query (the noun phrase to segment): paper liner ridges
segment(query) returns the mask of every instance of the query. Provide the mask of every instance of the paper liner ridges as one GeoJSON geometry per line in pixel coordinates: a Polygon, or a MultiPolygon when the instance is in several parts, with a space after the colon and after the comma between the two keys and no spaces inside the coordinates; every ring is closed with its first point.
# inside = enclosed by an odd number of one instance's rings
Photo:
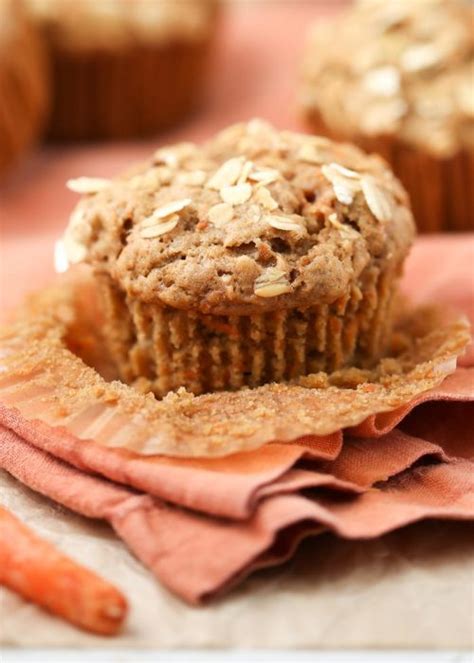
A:
{"type": "MultiPolygon", "coordinates": [[[[90,285],[71,276],[41,293],[21,311],[16,322],[3,329],[1,344],[3,358],[0,379],[0,401],[16,408],[28,419],[39,419],[53,426],[60,426],[82,439],[91,439],[106,446],[119,447],[146,455],[157,454],[176,456],[220,456],[259,447],[270,441],[291,441],[307,435],[325,435],[340,429],[359,424],[372,414],[393,410],[438,384],[455,369],[455,359],[469,341],[468,326],[464,319],[451,319],[444,313],[432,309],[415,312],[401,318],[392,341],[393,356],[381,360],[373,370],[343,369],[332,374],[316,373],[291,382],[267,385],[253,389],[215,393],[196,397],[182,390],[158,401],[150,394],[145,395],[119,381],[108,382],[93,368],[87,365],[69,349],[67,344],[71,328],[81,323],[80,293],[90,285]]],[[[101,355],[100,349],[88,347],[88,357],[101,355]]],[[[88,343],[92,347],[98,340],[92,333],[88,343]]],[[[87,310],[94,305],[88,295],[87,310]]]]}
{"type": "Polygon", "coordinates": [[[99,278],[104,308],[104,334],[121,378],[128,383],[139,381],[141,386],[161,397],[182,386],[197,394],[246,386],[255,387],[266,383],[292,379],[302,375],[322,371],[331,372],[349,364],[365,365],[381,355],[386,348],[393,318],[392,307],[398,280],[390,269],[381,274],[373,269],[367,278],[364,291],[356,290],[348,297],[331,305],[320,305],[305,309],[283,310],[249,316],[216,316],[196,314],[128,299],[105,274],[99,278]]]}

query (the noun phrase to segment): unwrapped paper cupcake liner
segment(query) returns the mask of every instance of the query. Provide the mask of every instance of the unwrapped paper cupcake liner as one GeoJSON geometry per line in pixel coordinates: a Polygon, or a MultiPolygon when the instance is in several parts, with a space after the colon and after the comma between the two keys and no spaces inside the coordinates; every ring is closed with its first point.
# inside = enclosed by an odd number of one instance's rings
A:
{"type": "Polygon", "coordinates": [[[107,347],[101,338],[102,320],[94,282],[82,272],[73,270],[54,286],[40,293],[19,311],[16,321],[2,328],[1,347],[0,401],[29,421],[60,429],[63,434],[144,455],[164,455],[180,457],[217,457],[258,448],[269,442],[293,442],[308,436],[321,436],[359,425],[372,415],[395,410],[437,385],[456,368],[456,360],[470,340],[469,327],[465,319],[451,316],[445,311],[431,308],[399,314],[386,355],[371,369],[346,368],[332,373],[320,372],[292,380],[262,386],[195,396],[183,389],[168,394],[162,401],[113,379],[113,363],[107,361],[107,347]]]}

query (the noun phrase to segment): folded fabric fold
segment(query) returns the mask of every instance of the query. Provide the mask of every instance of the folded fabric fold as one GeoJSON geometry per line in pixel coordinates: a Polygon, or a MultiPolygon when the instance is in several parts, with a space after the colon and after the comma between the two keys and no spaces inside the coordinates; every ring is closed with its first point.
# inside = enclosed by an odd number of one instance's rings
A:
{"type": "MultiPolygon", "coordinates": [[[[290,556],[303,537],[328,529],[345,538],[371,538],[426,517],[474,519],[474,481],[472,463],[463,459],[442,463],[443,449],[396,431],[378,441],[384,446],[397,444],[399,463],[391,457],[383,473],[394,478],[360,494],[347,484],[336,499],[328,494],[317,473],[311,482],[312,472],[290,470],[273,492],[264,497],[248,519],[237,521],[196,513],[79,470],[26,442],[9,429],[0,428],[0,466],[31,488],[86,517],[106,519],[134,553],[164,585],[190,603],[197,603],[223,592],[256,569],[282,562],[290,556]],[[423,459],[437,462],[408,471],[409,466],[423,459]],[[310,495],[293,492],[312,487],[310,495]]],[[[360,455],[365,448],[375,445],[373,439],[347,444],[347,454],[360,455]]],[[[379,482],[384,454],[380,454],[376,477],[379,482]]],[[[337,471],[327,479],[338,481],[337,471]]],[[[361,482],[368,482],[366,473],[361,482]]]]}
{"type": "MultiPolygon", "coordinates": [[[[470,423],[474,417],[474,354],[471,349],[458,369],[439,386],[397,410],[374,415],[355,428],[323,437],[307,437],[288,444],[273,442],[256,450],[213,459],[142,456],[78,439],[63,429],[55,428],[37,420],[28,422],[16,409],[0,403],[0,467],[34,490],[84,516],[107,520],[126,544],[166,587],[190,603],[198,603],[224,592],[254,570],[289,559],[302,538],[327,530],[346,538],[372,538],[424,518],[474,520],[474,440],[470,423]]],[[[466,276],[472,266],[472,241],[449,238],[447,254],[438,240],[425,240],[415,247],[415,258],[408,266],[407,290],[412,297],[417,291],[455,303],[474,320],[474,310],[466,276]],[[443,270],[434,284],[425,276],[434,255],[443,256],[443,270]]]]}
{"type": "Polygon", "coordinates": [[[474,359],[471,365],[457,368],[455,372],[445,378],[441,385],[421,395],[416,399],[405,405],[392,411],[371,416],[357,426],[347,430],[352,434],[358,436],[377,437],[390,431],[401,422],[416,407],[427,401],[436,401],[459,402],[472,400],[474,385],[474,359]]]}
{"type": "Polygon", "coordinates": [[[179,505],[216,515],[240,518],[248,516],[254,502],[258,497],[258,490],[275,480],[289,469],[303,456],[326,460],[335,458],[342,447],[342,436],[340,432],[324,438],[305,438],[300,445],[270,444],[250,453],[241,453],[222,459],[182,459],[167,457],[145,457],[125,451],[106,447],[90,442],[79,440],[64,430],[52,428],[42,422],[25,420],[12,408],[7,408],[0,402],[0,423],[7,427],[32,444],[64,460],[80,469],[100,474],[116,482],[128,485],[179,505]]]}
{"type": "MultiPolygon", "coordinates": [[[[79,440],[65,430],[53,428],[39,421],[28,421],[15,410],[0,403],[0,423],[16,432],[25,440],[83,470],[100,474],[109,479],[185,507],[211,514],[236,518],[247,518],[265,490],[274,490],[274,482],[303,458],[315,461],[328,461],[336,459],[343,448],[341,432],[324,437],[306,437],[293,444],[272,443],[252,452],[245,452],[218,459],[188,459],[164,457],[144,457],[122,450],[104,447],[95,443],[79,440]]],[[[474,369],[459,369],[454,376],[449,376],[441,386],[424,394],[404,408],[404,416],[418,405],[427,401],[446,401],[445,405],[459,394],[458,402],[468,399],[474,390],[474,369]]],[[[348,432],[352,435],[363,437],[376,437],[389,432],[401,419],[400,412],[380,414],[348,432]],[[383,424],[377,421],[383,417],[383,424]]]]}

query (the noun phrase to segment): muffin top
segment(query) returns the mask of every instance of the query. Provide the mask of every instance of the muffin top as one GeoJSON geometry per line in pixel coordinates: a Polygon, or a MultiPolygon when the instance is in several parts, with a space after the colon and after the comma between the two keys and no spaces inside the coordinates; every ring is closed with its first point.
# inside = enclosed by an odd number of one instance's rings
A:
{"type": "Polygon", "coordinates": [[[139,41],[152,44],[170,41],[174,39],[199,40],[207,35],[212,26],[217,0],[25,0],[27,7],[38,22],[47,30],[53,42],[65,49],[112,49],[139,41]]]}
{"type": "Polygon", "coordinates": [[[86,194],[75,208],[63,241],[70,262],[89,262],[97,272],[106,272],[130,297],[146,302],[214,314],[241,314],[335,302],[351,293],[365,267],[374,262],[380,267],[401,262],[413,240],[414,226],[405,191],[381,158],[367,155],[351,145],[334,143],[325,138],[277,130],[259,119],[229,127],[201,146],[189,142],[157,150],[150,161],[113,180],[79,178],[68,183],[74,191],[86,194]]]}
{"type": "Polygon", "coordinates": [[[309,42],[303,68],[303,84],[301,101],[307,114],[320,114],[324,122],[339,135],[394,135],[437,156],[450,156],[463,147],[474,148],[474,42],[473,7],[461,0],[360,0],[353,7],[331,23],[316,25],[309,42]]]}

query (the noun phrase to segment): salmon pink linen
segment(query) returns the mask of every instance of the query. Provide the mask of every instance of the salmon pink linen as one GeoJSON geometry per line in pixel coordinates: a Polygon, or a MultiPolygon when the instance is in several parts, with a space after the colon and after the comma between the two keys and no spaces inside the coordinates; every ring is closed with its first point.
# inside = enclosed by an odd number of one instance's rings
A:
{"type": "Polygon", "coordinates": [[[0,423],[7,427],[35,446],[73,465],[79,469],[100,474],[119,483],[126,484],[176,504],[211,514],[236,518],[243,518],[248,516],[254,503],[259,500],[259,491],[274,482],[304,456],[325,460],[336,458],[342,446],[342,436],[340,432],[324,438],[305,438],[302,445],[295,444],[291,445],[275,444],[267,445],[251,453],[241,453],[221,459],[188,459],[164,457],[143,457],[123,450],[104,447],[92,442],[79,440],[66,431],[54,429],[43,423],[29,421],[20,416],[13,408],[8,408],[0,403],[0,423]]]}
{"type": "MultiPolygon", "coordinates": [[[[405,267],[405,273],[403,281],[403,290],[414,304],[430,301],[440,302],[453,309],[464,312],[474,328],[474,233],[451,235],[445,234],[426,236],[417,240],[405,267]]],[[[459,366],[474,366],[474,342],[472,342],[464,356],[459,359],[459,366]]]]}
{"type": "MultiPolygon", "coordinates": [[[[351,434],[358,436],[364,436],[377,437],[389,431],[401,422],[411,411],[415,405],[419,405],[427,401],[459,402],[472,400],[474,384],[474,360],[471,368],[459,368],[445,379],[441,385],[419,396],[416,400],[393,411],[370,416],[358,426],[348,429],[351,434]]],[[[471,365],[471,361],[467,362],[465,354],[460,359],[464,359],[464,365],[471,365]]]]}
{"type": "MultiPolygon", "coordinates": [[[[144,458],[77,439],[38,422],[25,422],[14,409],[0,406],[0,467],[34,490],[84,516],[107,520],[125,543],[168,589],[193,604],[223,593],[255,569],[289,559],[302,538],[328,529],[338,536],[366,539],[424,518],[474,519],[474,442],[472,428],[474,417],[474,347],[472,343],[456,372],[435,389],[394,412],[379,414],[353,429],[323,438],[305,438],[298,444],[269,444],[259,450],[216,460],[144,458]]],[[[2,253],[0,260],[1,315],[18,304],[24,295],[53,279],[53,247],[77,198],[64,188],[66,179],[83,175],[108,177],[147,157],[157,146],[182,140],[201,140],[230,123],[258,115],[267,118],[280,128],[301,129],[292,107],[301,52],[301,36],[320,8],[306,2],[301,12],[283,3],[254,3],[258,17],[237,4],[222,34],[223,47],[208,107],[189,124],[160,138],[160,142],[47,148],[13,175],[1,190],[2,253]],[[264,40],[260,39],[261,25],[269,26],[264,40]]],[[[402,288],[414,303],[435,302],[465,313],[474,325],[474,235],[420,237],[407,262],[402,288]]],[[[321,5],[327,11],[336,11],[338,2],[321,5]]]]}
{"type": "MultiPolygon", "coordinates": [[[[247,518],[260,497],[275,489],[279,479],[300,460],[317,461],[344,460],[351,449],[342,443],[342,432],[330,436],[302,438],[299,444],[268,444],[258,450],[217,459],[187,459],[156,456],[149,458],[121,450],[101,446],[91,441],[80,440],[64,430],[54,429],[42,422],[25,420],[15,409],[0,403],[0,422],[34,445],[83,470],[100,474],[109,479],[135,488],[179,505],[210,514],[235,518],[247,518]]],[[[403,409],[403,416],[418,404],[427,400],[450,399],[454,395],[449,385],[453,381],[459,391],[459,400],[467,398],[473,383],[474,369],[461,369],[455,380],[448,378],[446,388],[439,388],[422,395],[403,409]]],[[[373,417],[349,432],[360,437],[380,436],[392,430],[402,417],[399,410],[383,414],[383,427],[373,417]]],[[[397,464],[406,462],[397,456],[399,441],[393,441],[396,472],[406,468],[397,464]]],[[[369,444],[364,462],[371,472],[370,464],[375,461],[369,444]]],[[[371,481],[352,479],[355,484],[365,487],[382,478],[374,477],[371,481]]],[[[390,442],[384,452],[386,465],[392,460],[390,442]]],[[[414,449],[408,457],[417,454],[414,449]]]]}
{"type": "MultiPolygon", "coordinates": [[[[393,481],[359,496],[349,495],[333,500],[325,492],[309,497],[293,493],[280,493],[261,501],[250,518],[238,521],[197,514],[81,471],[27,443],[9,429],[1,428],[0,433],[0,465],[28,486],[85,516],[106,519],[130,548],[152,571],[164,585],[190,603],[196,603],[212,597],[228,588],[257,568],[283,562],[291,555],[299,541],[305,536],[327,529],[347,538],[369,538],[380,535],[397,527],[428,517],[470,519],[474,517],[474,480],[471,463],[461,460],[448,464],[433,464],[400,475],[393,481]]],[[[413,441],[404,434],[400,439],[399,458],[411,447],[413,441]]],[[[427,445],[424,453],[442,455],[442,451],[427,445]]],[[[399,468],[408,465],[406,456],[399,468]]]]}
{"type": "Polygon", "coordinates": [[[402,428],[409,433],[429,440],[433,443],[441,446],[451,456],[463,458],[474,461],[474,423],[472,405],[466,402],[448,403],[442,403],[433,404],[428,403],[412,412],[402,423],[402,428]]]}
{"type": "MultiPolygon", "coordinates": [[[[297,444],[269,444],[258,450],[217,459],[179,459],[141,456],[76,439],[73,435],[38,422],[25,421],[14,408],[0,404],[0,466],[33,489],[86,516],[108,520],[127,545],[167,588],[193,604],[225,591],[258,567],[280,563],[291,556],[302,537],[329,529],[342,538],[371,538],[423,518],[474,519],[474,440],[470,424],[474,414],[474,363],[472,355],[466,356],[461,367],[436,388],[394,412],[376,415],[353,429],[324,437],[301,438],[297,444]]],[[[450,255],[457,254],[458,260],[449,258],[443,279],[437,277],[429,290],[431,298],[450,307],[454,287],[464,289],[453,298],[463,312],[473,315],[468,294],[470,285],[472,237],[446,239],[450,255]]],[[[430,252],[437,257],[444,238],[420,239],[408,264],[407,279],[404,287],[416,298],[415,290],[428,291],[430,252]]]]}

